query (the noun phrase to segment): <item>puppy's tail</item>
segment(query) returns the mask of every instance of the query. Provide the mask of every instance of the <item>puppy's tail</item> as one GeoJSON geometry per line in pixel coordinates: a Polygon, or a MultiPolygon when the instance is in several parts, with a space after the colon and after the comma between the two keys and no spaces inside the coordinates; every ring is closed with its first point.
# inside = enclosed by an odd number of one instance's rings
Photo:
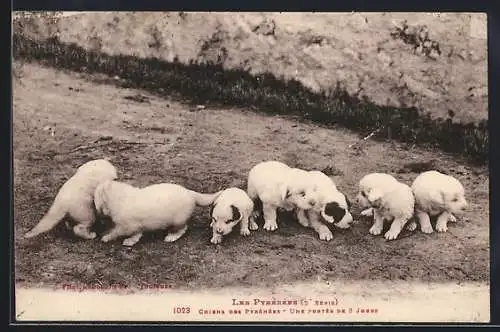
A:
{"type": "Polygon", "coordinates": [[[222,192],[222,190],[212,194],[206,194],[193,191],[192,192],[194,198],[197,206],[207,206],[213,203],[218,197],[222,192]]]}
{"type": "Polygon", "coordinates": [[[34,228],[25,234],[23,238],[31,238],[36,236],[42,233],[44,233],[54,228],[66,215],[67,211],[59,205],[57,201],[55,201],[47,213],[34,228]]]}

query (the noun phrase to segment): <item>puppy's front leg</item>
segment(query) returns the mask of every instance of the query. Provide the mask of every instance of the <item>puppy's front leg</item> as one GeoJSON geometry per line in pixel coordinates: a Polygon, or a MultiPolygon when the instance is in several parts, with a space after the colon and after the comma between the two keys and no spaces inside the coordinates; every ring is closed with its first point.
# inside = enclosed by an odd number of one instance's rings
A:
{"type": "Polygon", "coordinates": [[[410,231],[414,231],[417,227],[417,223],[413,220],[411,221],[407,224],[406,229],[410,231]]]}
{"type": "Polygon", "coordinates": [[[306,214],[305,210],[302,209],[298,209],[297,214],[297,219],[300,224],[304,227],[309,227],[309,221],[306,215],[306,214]]]}
{"type": "Polygon", "coordinates": [[[395,218],[392,223],[390,228],[384,235],[385,239],[388,240],[394,240],[397,238],[404,226],[407,221],[406,219],[396,218],[395,218]]]}
{"type": "Polygon", "coordinates": [[[329,241],[333,238],[333,234],[327,226],[320,222],[319,215],[319,214],[313,211],[309,211],[308,213],[309,219],[309,224],[311,228],[312,228],[318,233],[320,240],[329,241]]]}
{"type": "Polygon", "coordinates": [[[249,224],[249,217],[245,215],[242,218],[240,228],[240,235],[245,236],[246,236],[250,235],[249,224]]]}
{"type": "Polygon", "coordinates": [[[258,225],[252,217],[250,217],[249,220],[249,226],[250,230],[254,231],[257,230],[258,230],[258,225]]]}
{"type": "Polygon", "coordinates": [[[213,231],[213,235],[210,241],[210,242],[214,244],[218,244],[222,242],[222,235],[217,233],[218,232],[213,231]]]}
{"type": "Polygon", "coordinates": [[[143,234],[144,233],[136,233],[136,234],[128,238],[124,239],[123,243],[121,243],[125,246],[132,246],[136,244],[141,238],[143,234]]]}
{"type": "Polygon", "coordinates": [[[274,231],[278,228],[277,221],[277,210],[276,206],[270,204],[264,203],[263,204],[263,210],[264,218],[265,222],[263,228],[268,231],[274,231]]]}
{"type": "Polygon", "coordinates": [[[448,228],[447,227],[447,222],[451,220],[450,216],[453,217],[454,217],[452,214],[446,211],[445,211],[437,218],[436,225],[436,231],[441,232],[446,232],[448,228]]]}
{"type": "Polygon", "coordinates": [[[384,218],[381,215],[377,209],[373,209],[374,222],[371,228],[370,227],[369,233],[373,235],[380,235],[383,229],[384,218]]]}
{"type": "Polygon", "coordinates": [[[188,228],[188,226],[186,225],[174,232],[170,233],[167,234],[164,239],[165,242],[173,242],[177,240],[185,234],[188,228]]]}
{"type": "Polygon", "coordinates": [[[420,224],[421,230],[424,233],[429,234],[433,232],[433,230],[432,226],[430,222],[430,218],[428,214],[424,212],[421,211],[417,211],[416,214],[420,224]]]}

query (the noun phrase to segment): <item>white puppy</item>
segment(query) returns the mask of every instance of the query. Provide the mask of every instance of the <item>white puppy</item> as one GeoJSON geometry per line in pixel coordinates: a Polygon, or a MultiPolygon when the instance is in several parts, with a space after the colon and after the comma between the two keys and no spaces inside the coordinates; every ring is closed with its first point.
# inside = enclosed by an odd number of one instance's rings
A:
{"type": "Polygon", "coordinates": [[[414,214],[415,199],[411,188],[407,185],[396,180],[391,175],[380,173],[373,173],[367,175],[360,180],[359,185],[359,192],[356,199],[363,208],[371,207],[373,210],[374,223],[368,232],[373,235],[379,235],[383,229],[384,220],[392,221],[391,227],[383,236],[388,240],[392,240],[396,239],[406,223],[414,214]]]}
{"type": "MultiPolygon", "coordinates": [[[[248,176],[247,192],[249,196],[254,202],[261,201],[264,224],[263,228],[268,231],[273,231],[278,228],[277,221],[277,209],[282,208],[288,211],[292,211],[297,208],[307,210],[315,206],[317,202],[317,195],[316,186],[310,181],[308,172],[297,168],[292,168],[281,162],[275,161],[267,161],[258,164],[251,169],[248,176]]],[[[255,223],[259,211],[254,211],[252,218],[255,223]]]]}
{"type": "Polygon", "coordinates": [[[300,224],[305,227],[311,227],[317,232],[321,240],[329,241],[334,237],[328,227],[320,221],[320,216],[329,223],[333,224],[337,227],[345,229],[350,227],[353,222],[353,218],[350,212],[350,204],[345,195],[338,190],[333,180],[325,174],[319,171],[309,171],[309,175],[310,181],[316,185],[318,192],[318,203],[312,208],[308,210],[297,209],[297,218],[300,224]]]}
{"type": "MultiPolygon", "coordinates": [[[[441,232],[447,232],[447,221],[456,222],[456,218],[453,214],[460,214],[465,210],[468,204],[465,195],[465,191],[463,186],[458,180],[451,176],[435,171],[426,171],[417,176],[412,184],[412,188],[415,198],[415,213],[419,221],[423,233],[432,233],[433,229],[430,220],[430,216],[438,216],[436,223],[436,231],[441,232]]],[[[417,225],[414,221],[410,227],[415,229],[417,225]]]]}
{"type": "Polygon", "coordinates": [[[34,228],[24,235],[25,238],[31,238],[54,228],[65,216],[69,215],[76,223],[73,229],[74,234],[84,239],[93,239],[97,236],[95,232],[89,232],[95,222],[96,218],[93,201],[95,188],[101,183],[107,180],[113,180],[117,178],[117,170],[110,162],[104,159],[98,159],[86,163],[80,166],[72,177],[65,182],[59,190],[52,205],[47,213],[34,228]]]}
{"type": "Polygon", "coordinates": [[[259,228],[253,219],[250,223],[249,219],[252,213],[254,206],[253,202],[244,190],[234,187],[225,190],[217,197],[212,206],[210,212],[210,216],[212,221],[210,225],[213,231],[213,235],[210,243],[217,244],[221,242],[223,236],[228,234],[232,231],[233,227],[240,223],[240,233],[242,236],[246,236],[250,235],[250,230],[256,230],[259,228]]]}
{"type": "Polygon", "coordinates": [[[142,188],[138,188],[126,183],[115,181],[106,181],[98,186],[95,191],[95,203],[96,209],[100,214],[111,217],[114,227],[100,240],[107,242],[123,236],[127,237],[122,244],[126,246],[132,246],[138,242],[142,236],[143,232],[169,229],[170,231],[163,240],[166,242],[174,242],[187,232],[187,221],[191,216],[196,206],[208,206],[217,198],[221,191],[211,194],[204,194],[193,191],[176,184],[168,183],[155,184],[142,188]]]}

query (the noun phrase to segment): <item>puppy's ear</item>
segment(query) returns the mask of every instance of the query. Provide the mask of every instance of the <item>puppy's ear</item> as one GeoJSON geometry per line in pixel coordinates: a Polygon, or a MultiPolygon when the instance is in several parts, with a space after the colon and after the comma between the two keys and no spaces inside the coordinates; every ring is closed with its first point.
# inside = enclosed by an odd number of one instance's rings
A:
{"type": "Polygon", "coordinates": [[[237,221],[238,219],[238,222],[241,218],[242,217],[240,212],[234,205],[230,205],[230,206],[232,210],[232,219],[233,221],[237,221]]]}
{"type": "Polygon", "coordinates": [[[367,196],[367,198],[371,206],[375,208],[380,208],[382,204],[382,194],[378,189],[374,189],[370,191],[370,192],[367,196]]]}

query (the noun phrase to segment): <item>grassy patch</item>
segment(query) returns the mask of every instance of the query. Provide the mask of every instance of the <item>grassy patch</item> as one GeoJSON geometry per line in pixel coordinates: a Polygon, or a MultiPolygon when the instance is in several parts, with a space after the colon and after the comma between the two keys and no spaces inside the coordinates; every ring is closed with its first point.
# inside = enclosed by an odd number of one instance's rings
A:
{"type": "Polygon", "coordinates": [[[179,94],[194,103],[218,103],[230,106],[251,107],[270,114],[295,115],[326,125],[338,124],[355,131],[365,134],[375,131],[374,139],[392,139],[411,144],[437,147],[446,152],[464,156],[474,162],[487,163],[489,143],[487,119],[476,123],[454,123],[451,118],[434,120],[428,115],[421,115],[416,108],[399,108],[379,106],[367,100],[351,96],[344,90],[338,86],[323,94],[314,93],[295,80],[283,81],[271,74],[253,75],[242,69],[225,69],[218,63],[195,63],[183,64],[177,61],[167,62],[154,58],[141,59],[133,56],[111,55],[96,51],[88,51],[75,44],[61,43],[57,37],[35,41],[14,32],[13,41],[13,50],[14,58],[29,61],[37,61],[53,67],[81,72],[106,74],[112,77],[119,76],[127,87],[143,89],[156,94],[166,95],[179,94]]]}

